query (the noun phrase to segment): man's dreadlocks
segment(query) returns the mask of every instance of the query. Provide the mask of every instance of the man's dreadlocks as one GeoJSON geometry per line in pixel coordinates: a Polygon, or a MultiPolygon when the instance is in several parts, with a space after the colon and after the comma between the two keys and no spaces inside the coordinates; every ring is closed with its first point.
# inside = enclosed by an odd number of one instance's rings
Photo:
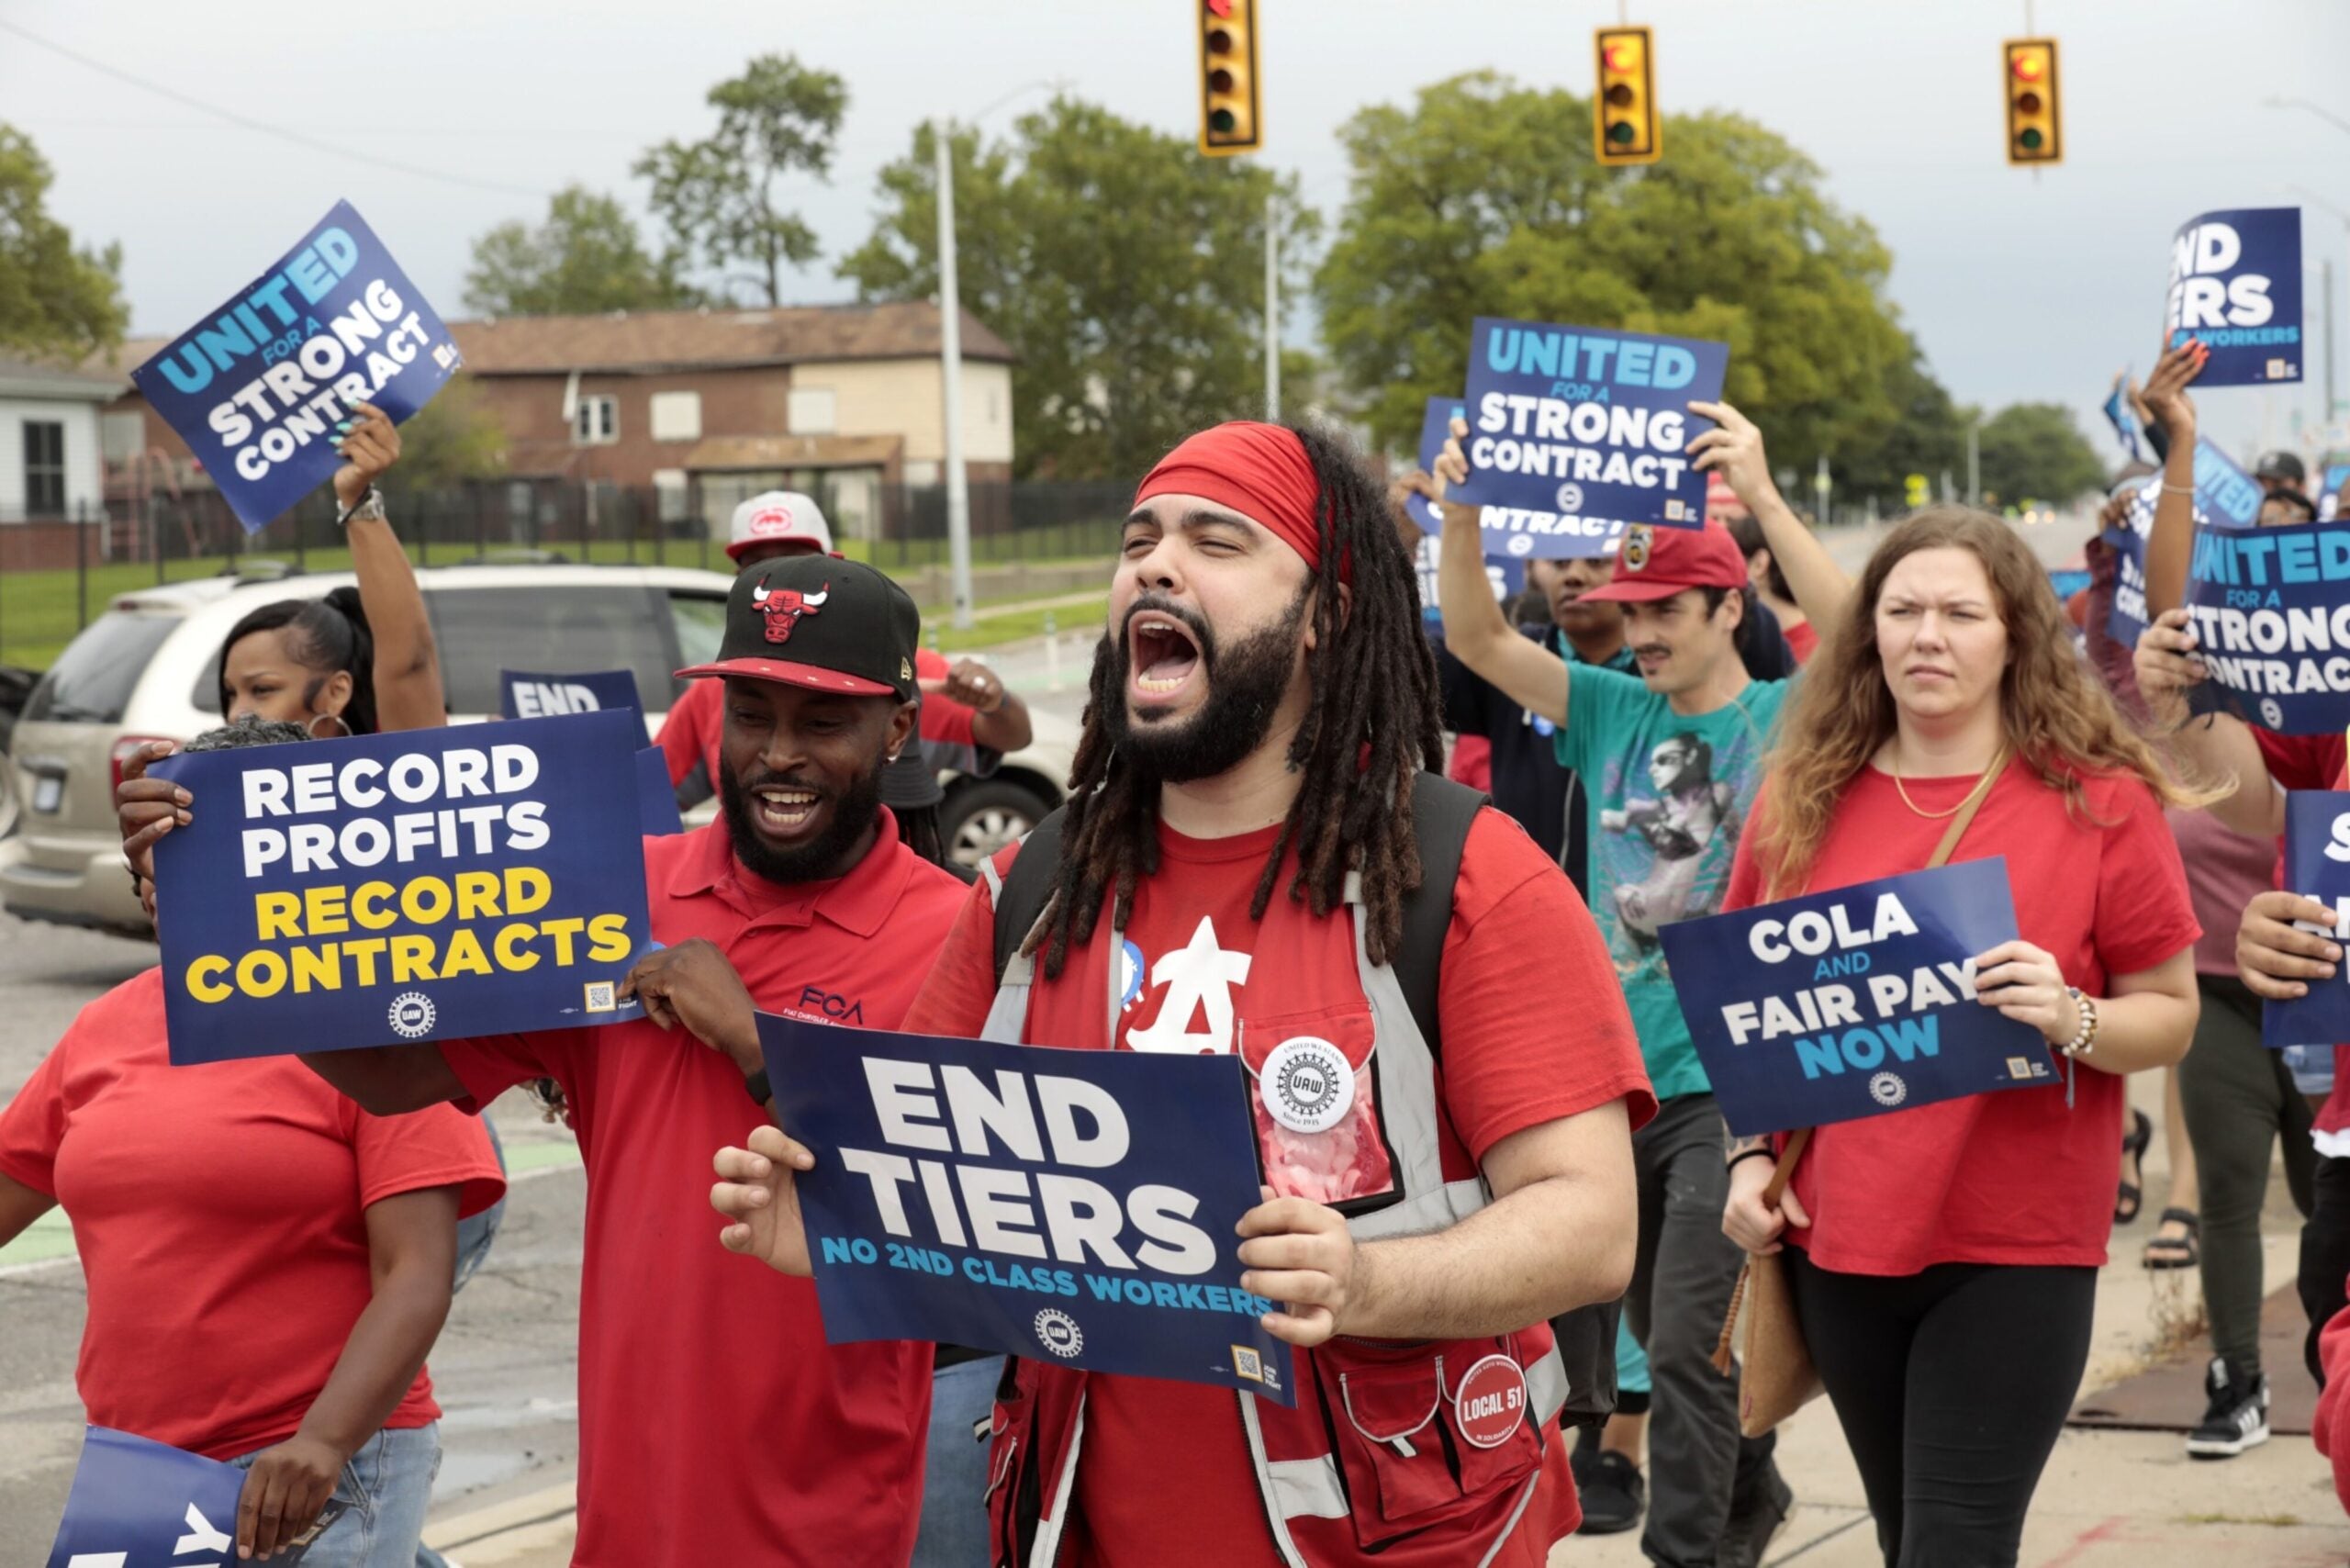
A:
{"type": "MultiPolygon", "coordinates": [[[[1320,556],[1315,582],[1315,649],[1308,656],[1311,703],[1288,751],[1289,766],[1303,775],[1301,787],[1266,861],[1250,909],[1252,919],[1263,918],[1287,853],[1295,846],[1298,864],[1288,892],[1321,917],[1341,904],[1348,871],[1361,874],[1368,955],[1373,963],[1388,963],[1401,935],[1403,896],[1419,885],[1421,869],[1411,823],[1414,785],[1419,769],[1440,769],[1442,756],[1436,667],[1420,620],[1416,571],[1393,526],[1385,498],[1344,439],[1313,426],[1292,426],[1316,476],[1320,556]],[[1341,562],[1350,566],[1350,608],[1341,613],[1341,562]]],[[[1046,977],[1060,976],[1070,946],[1089,943],[1106,897],[1114,897],[1113,925],[1127,924],[1138,879],[1158,871],[1157,792],[1113,747],[1111,715],[1123,700],[1112,627],[1096,651],[1080,744],[1073,762],[1054,893],[1023,952],[1039,952],[1046,977]]]]}

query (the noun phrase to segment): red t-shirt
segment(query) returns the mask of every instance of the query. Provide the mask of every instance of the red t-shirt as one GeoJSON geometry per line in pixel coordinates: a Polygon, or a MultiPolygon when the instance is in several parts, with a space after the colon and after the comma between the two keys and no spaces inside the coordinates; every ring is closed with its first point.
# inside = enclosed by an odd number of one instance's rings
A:
{"type": "MultiPolygon", "coordinates": [[[[680,784],[702,763],[712,792],[717,789],[724,710],[724,679],[707,677],[691,681],[666,715],[656,740],[664,754],[673,788],[680,784]]],[[[923,692],[918,732],[923,741],[971,747],[976,710],[937,692],[923,692]]],[[[915,658],[916,678],[921,681],[944,681],[953,666],[943,655],[921,648],[915,658]]]]}
{"type": "MultiPolygon", "coordinates": [[[[1569,880],[1515,823],[1488,808],[1478,815],[1466,842],[1440,968],[1438,1006],[1444,1022],[1441,1095],[1452,1123],[1474,1160],[1514,1132],[1626,1098],[1637,1126],[1655,1112],[1636,1040],[1605,945],[1569,880]],[[1561,1012],[1560,998],[1573,998],[1571,1022],[1561,1012]]],[[[1094,1568],[1277,1567],[1232,1394],[1203,1385],[1099,1374],[1090,1377],[1076,1501],[1093,1545],[1079,1561],[1094,1568]]],[[[1209,1053],[1233,1050],[1236,1026],[1296,1006],[1295,976],[1254,972],[1246,956],[1269,940],[1248,910],[1278,827],[1210,842],[1160,829],[1160,870],[1139,883],[1126,935],[1137,989],[1119,1017],[1115,1046],[1127,1049],[1136,1031],[1189,1034],[1209,1053]],[[1182,992],[1200,999],[1187,1018],[1160,1017],[1176,982],[1159,973],[1166,958],[1190,949],[1192,972],[1205,965],[1238,980],[1182,992]]],[[[983,1026],[994,994],[992,912],[982,882],[904,1026],[912,1032],[972,1036],[983,1026]]],[[[1581,1520],[1562,1440],[1551,1441],[1543,1485],[1501,1562],[1510,1568],[1539,1568],[1545,1550],[1581,1520]]],[[[1277,892],[1265,923],[1315,918],[1277,892]]]]}
{"type": "MultiPolygon", "coordinates": [[[[2099,1266],[2105,1261],[2118,1168],[2125,1087],[2121,1077],[2079,1065],[2069,1108],[2062,1063],[2049,1086],[1995,1092],[1819,1127],[1797,1167],[1793,1185],[1813,1225],[1788,1234],[1822,1269],[1898,1277],[1943,1262],[2099,1266]]],[[[2089,778],[2084,808],[2068,812],[2065,797],[2018,763],[2004,772],[1951,858],[1954,862],[2004,856],[2021,938],[2052,953],[2067,982],[2098,997],[2110,976],[2148,970],[2191,946],[2199,934],[2177,851],[2154,792],[2133,776],[2089,778]]],[[[1870,766],[1848,787],[1807,886],[1815,892],[1923,868],[1948,824],[1911,811],[1888,775],[1870,766]]],[[[1949,813],[1973,789],[1978,776],[1905,780],[1919,812],[1949,813]]],[[[1762,902],[1751,836],[1741,840],[1724,908],[1736,910],[1762,902]]]]}
{"type": "MultiPolygon", "coordinates": [[[[708,1204],[712,1153],[760,1124],[739,1070],[723,1053],[642,1020],[612,1025],[442,1045],[476,1109],[520,1081],[551,1075],[563,1087],[586,1163],[587,1193],[579,1336],[579,1528],[574,1568],[710,1568],[710,1564],[902,1562],[910,1554],[920,1506],[933,1348],[900,1341],[826,1347],[813,1284],[723,1253],[708,1204]]],[[[786,888],[760,881],[735,865],[724,823],[643,842],[653,937],[667,946],[703,936],[724,951],[761,1010],[872,1028],[896,1028],[968,892],[962,881],[909,852],[885,810],[875,848],[843,879],[786,888]]]]}
{"type": "Polygon", "coordinates": [[[1807,663],[1816,651],[1818,644],[1818,633],[1807,621],[1791,625],[1782,622],[1782,633],[1796,664],[1800,666],[1807,663]]]}
{"type": "Polygon", "coordinates": [[[1483,735],[1461,734],[1456,736],[1447,772],[1448,777],[1482,792],[1490,791],[1492,785],[1492,747],[1490,740],[1483,735]]]}
{"type": "MultiPolygon", "coordinates": [[[[485,1130],[449,1106],[386,1119],[366,1114],[291,1057],[262,1057],[175,1070],[167,1060],[162,970],[151,968],[88,1004],[0,1115],[0,1173],[58,1201],[71,1221],[86,1282],[86,1322],[75,1377],[90,1421],[218,1459],[234,1458],[290,1438],[324,1386],[374,1289],[364,1210],[380,1200],[422,1189],[459,1186],[461,1215],[486,1210],[504,1193],[504,1180],[485,1130]]],[[[429,1375],[421,1369],[386,1426],[415,1428],[439,1417],[429,1375]]]]}

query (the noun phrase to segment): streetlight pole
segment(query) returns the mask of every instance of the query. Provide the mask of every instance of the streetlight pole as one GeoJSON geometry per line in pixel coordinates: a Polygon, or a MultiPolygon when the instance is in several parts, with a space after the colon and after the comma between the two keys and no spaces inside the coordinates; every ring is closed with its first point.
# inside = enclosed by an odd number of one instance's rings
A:
{"type": "Polygon", "coordinates": [[[2263,101],[2267,107],[2300,107],[2326,120],[2346,133],[2350,133],[2350,121],[2314,102],[2298,97],[2270,96],[2263,101]]]}
{"type": "MultiPolygon", "coordinates": [[[[2335,399],[2334,347],[2334,326],[2332,257],[2324,256],[2320,261],[2321,286],[2323,292],[2323,319],[2324,345],[2323,368],[2325,402],[2324,420],[2329,426],[2340,411],[2335,399]]],[[[2288,184],[2285,188],[2292,194],[2325,209],[2343,222],[2345,235],[2350,235],[2350,212],[2306,187],[2288,184]]]]}
{"type": "Polygon", "coordinates": [[[1281,418],[1279,326],[1279,259],[1278,192],[1268,190],[1265,207],[1266,252],[1264,346],[1266,422],[1278,423],[1281,418]]]}

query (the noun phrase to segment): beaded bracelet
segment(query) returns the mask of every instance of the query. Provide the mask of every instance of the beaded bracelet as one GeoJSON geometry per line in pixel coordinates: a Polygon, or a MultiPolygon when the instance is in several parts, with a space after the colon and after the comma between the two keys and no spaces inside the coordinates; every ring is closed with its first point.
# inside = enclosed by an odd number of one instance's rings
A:
{"type": "Polygon", "coordinates": [[[2076,1036],[2061,1047],[2061,1053],[2069,1058],[2086,1058],[2093,1054],[2098,1025],[2098,1018],[2095,1002],[2078,988],[2068,986],[2065,990],[2076,1002],[2080,1017],[2080,1024],[2076,1036]]]}

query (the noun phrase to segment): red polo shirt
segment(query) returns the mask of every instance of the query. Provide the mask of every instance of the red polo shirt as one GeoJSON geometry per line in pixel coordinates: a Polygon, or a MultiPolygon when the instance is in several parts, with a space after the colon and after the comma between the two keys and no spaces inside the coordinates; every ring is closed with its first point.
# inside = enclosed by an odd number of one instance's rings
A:
{"type": "MultiPolygon", "coordinates": [[[[514,1083],[546,1075],[562,1084],[586,1162],[587,1192],[579,1343],[579,1527],[574,1568],[710,1568],[716,1564],[905,1563],[919,1515],[933,1353],[930,1345],[890,1342],[826,1347],[813,1284],[723,1252],[708,1203],[712,1152],[760,1124],[739,1070],[722,1052],[643,1021],[442,1046],[476,1110],[514,1083]]],[[[644,840],[652,935],[664,945],[707,937],[724,951],[761,1010],[884,1029],[897,1026],[935,958],[968,889],[905,848],[886,810],[874,849],[845,879],[785,887],[754,878],[735,863],[723,819],[689,834],[644,840]]]]}

